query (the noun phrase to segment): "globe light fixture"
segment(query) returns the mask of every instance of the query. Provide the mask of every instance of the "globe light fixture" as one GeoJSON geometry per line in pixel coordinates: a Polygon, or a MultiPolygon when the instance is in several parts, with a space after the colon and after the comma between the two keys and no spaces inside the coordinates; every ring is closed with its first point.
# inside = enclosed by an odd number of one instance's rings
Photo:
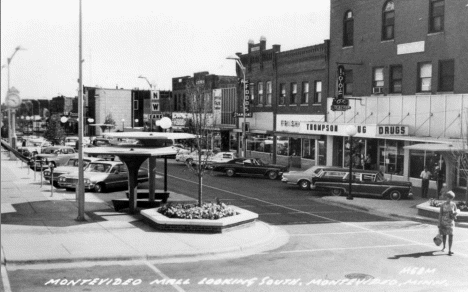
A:
{"type": "Polygon", "coordinates": [[[171,127],[172,126],[172,122],[170,118],[167,117],[163,117],[159,122],[159,126],[165,130],[171,127]]]}

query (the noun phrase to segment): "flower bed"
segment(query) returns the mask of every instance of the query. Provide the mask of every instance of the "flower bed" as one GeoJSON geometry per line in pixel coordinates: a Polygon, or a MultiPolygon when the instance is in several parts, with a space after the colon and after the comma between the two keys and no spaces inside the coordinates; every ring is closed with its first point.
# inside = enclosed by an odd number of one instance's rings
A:
{"type": "Polygon", "coordinates": [[[216,203],[204,203],[201,207],[194,204],[169,204],[160,208],[159,208],[158,212],[170,218],[189,219],[204,219],[215,220],[226,217],[237,215],[236,211],[229,207],[223,203],[218,202],[216,203]]]}
{"type": "MultiPolygon", "coordinates": [[[[468,206],[465,202],[461,201],[456,203],[457,207],[461,212],[468,212],[468,206]]],[[[432,207],[439,207],[446,201],[442,200],[438,200],[432,199],[429,201],[429,205],[432,207]]]]}

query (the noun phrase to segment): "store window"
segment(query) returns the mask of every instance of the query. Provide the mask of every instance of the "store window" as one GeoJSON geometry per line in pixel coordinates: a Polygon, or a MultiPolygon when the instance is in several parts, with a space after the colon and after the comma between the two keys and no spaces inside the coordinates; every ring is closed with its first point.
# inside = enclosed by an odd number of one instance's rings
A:
{"type": "Polygon", "coordinates": [[[237,134],[233,132],[231,133],[230,134],[230,150],[233,150],[237,151],[238,149],[238,147],[237,134]]]}
{"type": "Polygon", "coordinates": [[[315,160],[315,139],[302,139],[302,158],[315,160]]]}
{"type": "Polygon", "coordinates": [[[392,1],[387,1],[384,6],[384,8],[382,16],[382,40],[390,40],[394,39],[394,31],[395,19],[394,2],[392,1]]]}
{"type": "Polygon", "coordinates": [[[303,82],[302,85],[302,91],[301,100],[301,104],[308,104],[309,100],[309,82],[303,82]]]}
{"type": "Polygon", "coordinates": [[[343,29],[343,47],[349,46],[353,46],[354,26],[354,21],[353,12],[348,10],[345,14],[344,18],[343,29]]]}
{"type": "Polygon", "coordinates": [[[322,81],[315,81],[315,85],[314,100],[314,104],[317,104],[322,102],[322,81]]]}
{"type": "Polygon", "coordinates": [[[280,87],[279,102],[278,100],[279,105],[285,105],[286,95],[286,84],[282,83],[281,82],[280,87]]]}
{"type": "Polygon", "coordinates": [[[440,32],[444,30],[444,17],[445,11],[444,6],[444,0],[431,0],[430,4],[429,19],[429,32],[432,33],[436,32],[440,32]]]}
{"type": "Polygon", "coordinates": [[[436,152],[431,151],[427,151],[411,150],[410,155],[409,176],[413,178],[420,178],[420,174],[424,169],[426,166],[430,172],[434,174],[435,166],[439,163],[440,157],[436,152]]]}
{"type": "Polygon", "coordinates": [[[439,76],[438,91],[445,92],[450,92],[454,90],[454,60],[441,60],[443,61],[439,61],[439,76]]]}
{"type": "Polygon", "coordinates": [[[289,156],[289,141],[288,137],[278,136],[277,139],[277,145],[276,149],[277,155],[289,156]]]}
{"type": "Polygon", "coordinates": [[[258,82],[258,103],[259,105],[263,105],[264,101],[263,88],[263,82],[258,82]]]}
{"type": "Polygon", "coordinates": [[[300,156],[301,154],[301,139],[299,138],[289,138],[289,156],[300,156]]]}
{"type": "Polygon", "coordinates": [[[432,64],[430,63],[419,63],[418,66],[418,92],[430,92],[432,88],[432,64]]]}
{"type": "Polygon", "coordinates": [[[272,82],[270,81],[269,80],[266,84],[266,105],[271,105],[272,103],[272,82]]]}
{"type": "Polygon", "coordinates": [[[395,65],[390,67],[390,93],[402,93],[402,66],[400,65],[395,65]]]}
{"type": "Polygon", "coordinates": [[[378,160],[380,172],[381,171],[388,174],[403,175],[404,161],[404,142],[395,140],[385,140],[381,139],[379,142],[379,155],[378,160]]]}

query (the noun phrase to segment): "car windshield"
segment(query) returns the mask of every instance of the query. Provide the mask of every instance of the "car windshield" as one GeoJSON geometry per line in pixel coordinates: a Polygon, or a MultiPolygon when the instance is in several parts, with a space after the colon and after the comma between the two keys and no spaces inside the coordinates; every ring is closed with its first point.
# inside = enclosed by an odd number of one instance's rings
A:
{"type": "Polygon", "coordinates": [[[48,149],[46,149],[42,152],[45,154],[55,154],[58,152],[56,151],[60,151],[58,149],[50,148],[48,149]]]}
{"type": "Polygon", "coordinates": [[[87,172],[94,172],[107,173],[111,167],[111,165],[110,164],[100,163],[90,163],[85,169],[84,171],[87,172]]]}

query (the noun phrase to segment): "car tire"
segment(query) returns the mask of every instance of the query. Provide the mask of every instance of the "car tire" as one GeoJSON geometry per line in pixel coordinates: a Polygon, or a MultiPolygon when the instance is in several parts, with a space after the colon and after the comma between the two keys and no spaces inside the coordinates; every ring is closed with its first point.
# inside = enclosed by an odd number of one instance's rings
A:
{"type": "Polygon", "coordinates": [[[390,190],[388,197],[392,200],[400,200],[401,198],[402,197],[400,192],[396,190],[392,190],[391,192],[390,190]]]}
{"type": "Polygon", "coordinates": [[[331,189],[330,192],[332,196],[342,196],[343,194],[343,190],[341,189],[331,189]]]}
{"type": "Polygon", "coordinates": [[[226,171],[225,171],[227,176],[229,177],[233,177],[235,174],[235,173],[234,169],[226,169],[226,171]]]}
{"type": "Polygon", "coordinates": [[[103,183],[99,183],[95,185],[93,191],[97,193],[103,193],[105,191],[105,187],[103,183]]]}
{"type": "Polygon", "coordinates": [[[272,180],[276,180],[278,177],[278,173],[275,171],[269,171],[267,174],[268,178],[272,180]]]}
{"type": "Polygon", "coordinates": [[[310,182],[306,180],[300,180],[298,183],[299,186],[301,190],[309,190],[310,188],[310,182]]]}
{"type": "Polygon", "coordinates": [[[59,184],[57,184],[59,183],[55,181],[51,184],[56,188],[60,188],[59,184]]]}
{"type": "Polygon", "coordinates": [[[193,165],[193,160],[194,159],[190,158],[186,160],[186,163],[189,165],[193,165]]]}

